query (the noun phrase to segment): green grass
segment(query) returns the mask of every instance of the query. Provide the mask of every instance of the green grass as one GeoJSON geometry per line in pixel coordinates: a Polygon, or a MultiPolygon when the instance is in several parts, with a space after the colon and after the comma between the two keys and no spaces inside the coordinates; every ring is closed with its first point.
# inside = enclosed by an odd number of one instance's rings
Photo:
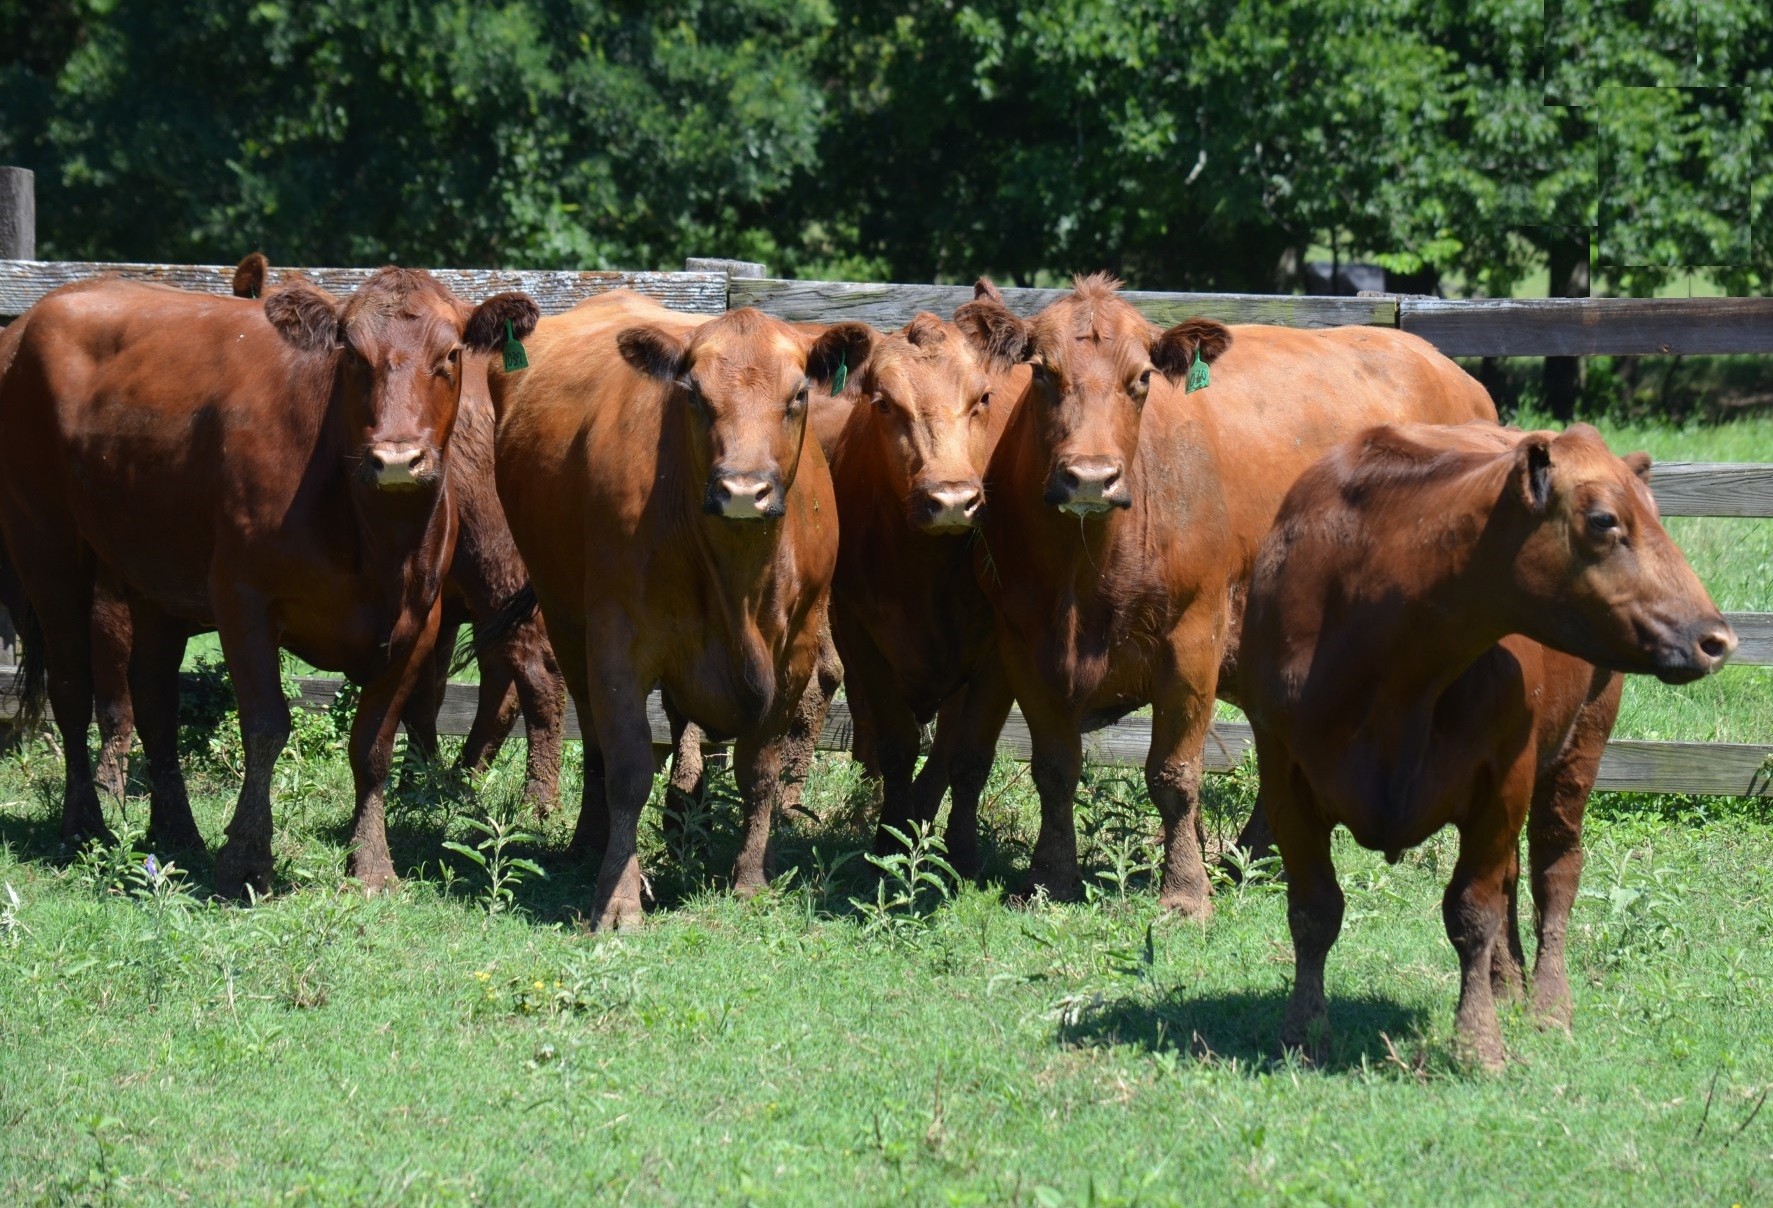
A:
{"type": "MultiPolygon", "coordinates": [[[[441,849],[441,840],[481,841],[464,817],[507,810],[522,780],[510,757],[473,804],[420,784],[398,796],[391,822],[396,859],[413,873],[396,896],[368,900],[340,886],[347,780],[341,764],[312,743],[280,812],[278,896],[251,909],[206,905],[151,883],[128,853],[67,864],[54,857],[55,763],[44,746],[0,764],[0,876],[21,902],[0,921],[1,1201],[504,1202],[580,1198],[635,1202],[901,1203],[1496,1202],[1764,1202],[1773,1192],[1773,1111],[1749,1118],[1773,1079],[1773,1038],[1763,1026],[1773,987],[1773,835],[1760,814],[1725,802],[1706,815],[1670,801],[1598,802],[1572,948],[1576,1035],[1539,1032],[1517,1009],[1504,1012],[1512,1066],[1495,1078],[1463,1071],[1451,1056],[1456,963],[1440,928],[1438,898],[1455,850],[1448,834],[1392,865],[1343,843],[1338,854],[1350,909],[1329,973],[1334,1046],[1324,1067],[1303,1067],[1275,1043],[1291,970],[1283,894],[1269,881],[1222,892],[1207,927],[1160,918],[1148,882],[1150,817],[1133,777],[1092,772],[1082,818],[1098,900],[1091,905],[1007,907],[996,884],[932,895],[888,924],[852,903],[878,900],[848,761],[822,759],[807,797],[824,822],[797,818],[782,831],[778,889],[748,904],[724,896],[718,880],[737,843],[730,782],[692,822],[710,841],[670,856],[650,834],[648,864],[662,906],[638,935],[587,935],[575,913],[590,899],[589,871],[564,858],[565,819],[518,848],[547,869],[515,887],[516,912],[487,913],[480,867],[441,849]]],[[[1024,861],[1034,815],[1022,768],[1000,765],[985,809],[990,875],[1001,880],[1024,861]]],[[[1227,834],[1248,804],[1247,781],[1215,780],[1213,828],[1227,834]]],[[[217,836],[230,782],[200,764],[199,822],[217,836]]]]}

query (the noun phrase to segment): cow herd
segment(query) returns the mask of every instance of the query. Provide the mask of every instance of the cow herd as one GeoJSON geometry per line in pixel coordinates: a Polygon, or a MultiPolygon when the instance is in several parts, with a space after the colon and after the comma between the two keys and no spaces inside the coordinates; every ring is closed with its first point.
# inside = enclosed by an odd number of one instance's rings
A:
{"type": "Polygon", "coordinates": [[[1397,331],[1150,323],[1104,274],[1087,277],[1030,319],[985,282],[949,319],[925,313],[888,335],[858,323],[791,324],[751,309],[691,317],[623,291],[545,318],[522,293],[465,303],[423,271],[384,268],[342,300],[293,275],[268,290],[262,258],[247,258],[230,299],[104,277],[55,290],[0,334],[0,594],[24,634],[24,712],[53,711],[66,764],[61,834],[70,844],[107,835],[97,791],[117,788],[132,727],[146,754],[155,844],[202,850],[177,761],[178,669],[190,635],[217,630],[240,706],[245,778],[214,872],[224,895],[271,888],[271,769],[290,732],[280,648],[363,686],[348,745],[356,795],[348,873],[372,888],[394,880],[381,811],[397,726],[430,750],[454,630],[472,621],[483,669],[480,709],[463,760],[488,760],[522,708],[530,735],[529,795],[543,808],[557,795],[564,681],[581,718],[586,776],[573,848],[602,859],[589,915],[600,928],[639,923],[645,890],[636,837],[656,768],[647,697],[658,688],[687,758],[701,733],[731,740],[745,820],[732,885],[743,895],[768,884],[772,819],[799,782],[840,678],[856,724],[854,754],[881,783],[881,846],[952,798],[946,842],[958,869],[978,871],[977,802],[1012,704],[1026,717],[1041,816],[1027,886],[1066,899],[1081,887],[1073,809],[1088,729],[1148,705],[1152,732],[1145,782],[1162,821],[1161,903],[1200,918],[1212,909],[1200,830],[1200,776],[1216,699],[1243,706],[1256,732],[1261,797],[1241,841],[1280,848],[1298,967],[1284,1038],[1309,1048],[1323,1041],[1323,966],[1343,913],[1328,841],[1336,824],[1391,857],[1451,824],[1461,841],[1443,912],[1462,970],[1458,1036],[1476,1060],[1502,1060],[1494,997],[1526,988],[1514,906],[1525,826],[1539,942],[1531,995],[1541,1015],[1568,1023],[1563,937],[1581,865],[1581,818],[1627,671],[1683,682],[1717,668],[1736,640],[1658,521],[1644,457],[1616,458],[1590,428],[1557,435],[1503,429],[1483,388],[1424,341],[1397,331]],[[85,739],[96,701],[104,742],[96,769],[85,739]],[[934,720],[934,742],[919,770],[921,728],[934,720]]]}

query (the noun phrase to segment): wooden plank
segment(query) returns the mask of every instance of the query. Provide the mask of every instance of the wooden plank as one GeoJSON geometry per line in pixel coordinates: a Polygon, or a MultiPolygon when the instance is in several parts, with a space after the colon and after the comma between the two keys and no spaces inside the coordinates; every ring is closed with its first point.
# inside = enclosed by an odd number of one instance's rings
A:
{"type": "MultiPolygon", "coordinates": [[[[1773,759],[1773,746],[1750,744],[1663,742],[1633,740],[1609,742],[1595,787],[1612,791],[1722,795],[1773,796],[1773,784],[1768,765],[1773,759]]],[[[1084,736],[1085,759],[1098,765],[1142,767],[1150,741],[1150,718],[1127,718],[1084,736]]],[[[1217,723],[1210,736],[1204,762],[1208,772],[1223,773],[1238,766],[1254,742],[1248,724],[1239,722],[1217,723]]],[[[468,685],[450,685],[439,723],[440,733],[465,735],[473,718],[475,689],[468,685]]],[[[822,751],[848,751],[853,727],[845,701],[835,700],[818,744],[822,751]]],[[[1028,731],[1019,711],[1013,711],[999,740],[1001,753],[1025,762],[1033,753],[1028,731]]],[[[669,746],[669,729],[656,691],[647,701],[654,743],[669,746]]],[[[305,696],[330,697],[330,681],[302,681],[305,696]]],[[[578,735],[576,715],[569,704],[568,736],[578,735]]]]}
{"type": "MultiPolygon", "coordinates": [[[[521,290],[532,295],[544,313],[559,313],[590,297],[618,289],[632,289],[677,310],[716,315],[726,310],[727,280],[726,273],[580,272],[549,270],[494,270],[432,269],[433,274],[462,299],[476,301],[502,291],[521,290]]],[[[0,260],[0,316],[15,317],[56,286],[107,274],[127,279],[160,283],[194,291],[226,295],[231,292],[233,266],[209,266],[0,260]]],[[[351,292],[376,270],[372,268],[274,268],[270,276],[273,284],[296,271],[329,291],[342,295],[351,292]]]]}
{"type": "Polygon", "coordinates": [[[1773,464],[1732,463],[1666,462],[1652,465],[1650,484],[1660,510],[1666,516],[1760,518],[1773,517],[1773,464]]]}
{"type": "MultiPolygon", "coordinates": [[[[902,326],[920,311],[930,311],[947,319],[959,305],[973,300],[972,286],[882,284],[735,278],[729,283],[731,307],[753,306],[784,320],[814,322],[861,321],[886,331],[902,326]]],[[[1259,323],[1303,327],[1354,325],[1396,326],[1398,300],[1390,297],[1368,298],[1126,291],[1122,296],[1153,321],[1167,327],[1195,315],[1233,323],[1259,323]]],[[[1070,291],[1059,289],[1003,288],[1006,304],[1020,315],[1031,315],[1070,291]]]]}
{"type": "Polygon", "coordinates": [[[1554,356],[1773,353],[1773,298],[1634,299],[1509,299],[1463,300],[1404,298],[1399,301],[1399,325],[1436,345],[1445,354],[1459,356],[1554,356]]]}
{"type": "Polygon", "coordinates": [[[1773,613],[1743,612],[1725,613],[1726,619],[1738,635],[1739,647],[1730,659],[1730,666],[1773,666],[1773,613]]]}
{"type": "MultiPolygon", "coordinates": [[[[1773,745],[1617,740],[1608,743],[1595,788],[1608,791],[1773,797],[1773,745]]],[[[1151,725],[1149,718],[1128,718],[1084,736],[1085,759],[1099,766],[1142,767],[1150,741],[1151,725]]],[[[1206,771],[1220,774],[1238,766],[1253,743],[1249,726],[1240,722],[1217,723],[1211,734],[1205,757],[1206,771]]],[[[474,719],[476,687],[453,683],[447,690],[439,718],[440,734],[465,735],[474,719]]],[[[848,751],[853,728],[845,701],[836,700],[818,744],[825,751],[848,751]]],[[[1012,712],[998,745],[1003,755],[1026,762],[1032,753],[1027,728],[1019,712],[1012,712]]],[[[301,708],[320,709],[329,706],[343,681],[317,677],[299,680],[301,708]]],[[[656,691],[647,703],[654,744],[662,750],[670,745],[669,727],[656,691]]],[[[0,722],[12,715],[14,703],[9,680],[0,680],[0,722]]],[[[578,737],[577,718],[568,704],[567,736],[578,737]]]]}

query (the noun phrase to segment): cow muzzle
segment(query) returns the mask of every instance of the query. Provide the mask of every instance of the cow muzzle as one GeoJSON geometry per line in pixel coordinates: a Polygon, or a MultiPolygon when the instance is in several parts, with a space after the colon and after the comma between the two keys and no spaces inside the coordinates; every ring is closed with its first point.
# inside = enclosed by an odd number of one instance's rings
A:
{"type": "Polygon", "coordinates": [[[755,520],[779,517],[785,513],[785,498],[779,475],[772,473],[750,473],[716,474],[711,477],[705,496],[704,511],[709,514],[736,520],[755,520]]]}
{"type": "Polygon", "coordinates": [[[922,530],[933,533],[963,531],[977,526],[984,500],[982,485],[977,482],[943,482],[915,493],[910,508],[913,521],[922,530]]]}
{"type": "Polygon", "coordinates": [[[396,491],[417,489],[436,481],[438,458],[424,443],[416,441],[375,442],[366,449],[361,463],[363,477],[377,489],[396,491]]]}
{"type": "Polygon", "coordinates": [[[1738,639],[1731,627],[1719,615],[1715,614],[1674,630],[1659,644],[1654,661],[1656,678],[1670,684],[1683,684],[1693,682],[1719,669],[1737,648],[1738,639]]]}
{"type": "Polygon", "coordinates": [[[1064,512],[1081,516],[1105,514],[1116,508],[1129,508],[1132,502],[1130,491],[1126,483],[1123,464],[1119,459],[1100,457],[1072,459],[1057,466],[1050,478],[1045,496],[1046,502],[1064,512]]]}

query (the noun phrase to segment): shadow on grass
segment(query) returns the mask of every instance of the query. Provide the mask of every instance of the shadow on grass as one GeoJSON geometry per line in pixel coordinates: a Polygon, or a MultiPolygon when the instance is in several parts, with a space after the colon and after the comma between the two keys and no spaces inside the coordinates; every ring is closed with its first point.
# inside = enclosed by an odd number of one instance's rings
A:
{"type": "MultiPolygon", "coordinates": [[[[1284,1063],[1289,1057],[1278,1040],[1288,995],[1279,991],[1231,992],[1171,998],[1157,1004],[1125,997],[1082,1005],[1058,1028],[1058,1042],[1075,1047],[1133,1046],[1154,1053],[1172,1052],[1203,1061],[1226,1061],[1260,1069],[1284,1063]]],[[[1328,1001],[1330,1036],[1327,1055],[1314,1066],[1329,1073],[1397,1063],[1399,1054],[1414,1053],[1413,1063],[1422,1059],[1420,1038],[1427,1031],[1428,1011],[1381,997],[1333,997],[1328,1001]]]]}

